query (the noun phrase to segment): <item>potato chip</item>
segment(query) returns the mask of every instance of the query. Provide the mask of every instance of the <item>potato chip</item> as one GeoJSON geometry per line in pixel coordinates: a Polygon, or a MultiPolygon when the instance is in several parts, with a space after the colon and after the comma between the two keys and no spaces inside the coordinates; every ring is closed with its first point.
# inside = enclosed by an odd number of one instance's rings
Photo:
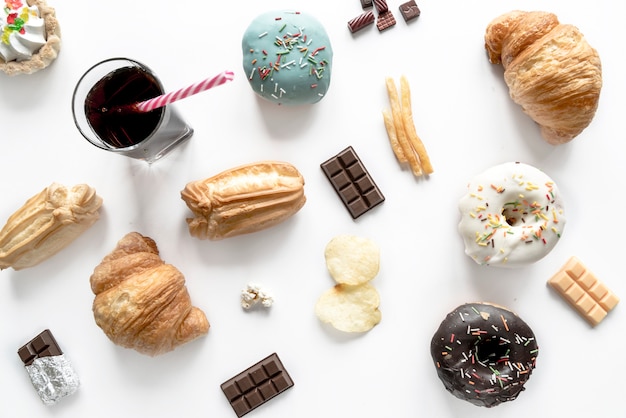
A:
{"type": "Polygon", "coordinates": [[[315,313],[322,322],[331,324],[335,329],[345,332],[365,332],[370,330],[381,321],[381,313],[379,309],[380,299],[378,292],[372,285],[367,283],[355,286],[351,286],[343,284],[338,284],[321,295],[316,304],[315,309],[315,313]]]}
{"type": "Polygon", "coordinates": [[[369,239],[351,235],[340,235],[333,238],[327,245],[325,249],[325,254],[326,264],[330,274],[337,283],[342,284],[355,285],[368,282],[374,278],[379,272],[380,255],[380,251],[377,245],[369,239]]]}

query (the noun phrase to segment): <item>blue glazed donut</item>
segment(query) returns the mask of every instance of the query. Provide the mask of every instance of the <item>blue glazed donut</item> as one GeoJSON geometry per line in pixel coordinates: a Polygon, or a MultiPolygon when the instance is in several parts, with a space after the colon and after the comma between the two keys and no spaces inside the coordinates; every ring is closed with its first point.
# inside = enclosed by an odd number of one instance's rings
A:
{"type": "Polygon", "coordinates": [[[310,15],[295,11],[273,11],[262,14],[253,20],[245,32],[242,39],[243,69],[254,92],[265,99],[278,104],[291,105],[313,104],[321,100],[327,93],[331,78],[333,50],[328,35],[320,22],[310,15]]]}

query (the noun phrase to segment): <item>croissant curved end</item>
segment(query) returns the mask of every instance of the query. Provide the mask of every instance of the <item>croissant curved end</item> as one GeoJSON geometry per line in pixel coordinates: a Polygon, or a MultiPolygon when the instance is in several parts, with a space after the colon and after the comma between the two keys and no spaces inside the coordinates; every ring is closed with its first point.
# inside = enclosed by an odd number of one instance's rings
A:
{"type": "Polygon", "coordinates": [[[177,341],[181,345],[194,340],[208,333],[210,326],[209,322],[204,312],[200,309],[194,306],[181,324],[176,335],[177,341]]]}
{"type": "Polygon", "coordinates": [[[159,257],[157,247],[151,251],[155,241],[136,232],[131,232],[119,240],[114,250],[104,257],[99,265],[95,268],[90,280],[95,297],[92,308],[96,323],[111,341],[117,345],[135,350],[140,353],[152,356],[163,354],[208,333],[210,325],[205,314],[200,308],[193,306],[185,282],[185,277],[175,266],[166,263],[159,257]]]}
{"type": "Polygon", "coordinates": [[[563,144],[572,140],[589,126],[597,110],[602,83],[602,71],[600,59],[596,50],[590,46],[580,31],[573,25],[561,24],[554,14],[546,12],[534,12],[512,11],[495,18],[487,27],[485,35],[485,45],[490,61],[495,64],[502,64],[505,70],[504,76],[511,98],[541,127],[541,134],[545,141],[553,145],[563,144]]]}

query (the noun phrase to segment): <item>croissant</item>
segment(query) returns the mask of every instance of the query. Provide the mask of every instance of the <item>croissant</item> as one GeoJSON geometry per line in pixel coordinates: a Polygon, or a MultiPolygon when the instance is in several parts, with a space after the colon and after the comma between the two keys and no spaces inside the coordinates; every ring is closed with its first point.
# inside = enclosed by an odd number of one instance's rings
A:
{"type": "Polygon", "coordinates": [[[532,12],[512,11],[496,18],[487,27],[485,37],[485,45],[491,63],[504,65],[504,78],[513,101],[522,106],[523,111],[539,124],[543,138],[549,143],[555,145],[562,144],[570,141],[582,132],[591,122],[597,109],[602,83],[601,61],[596,50],[590,46],[578,29],[571,25],[560,23],[553,13],[536,11],[532,12]]]}
{"type": "Polygon", "coordinates": [[[31,267],[53,256],[64,248],[95,223],[99,218],[99,209],[103,202],[101,197],[97,195],[95,189],[85,184],[80,184],[69,188],[57,183],[53,183],[27,200],[24,205],[11,215],[0,232],[0,269],[11,267],[15,270],[31,267]]]}
{"type": "Polygon", "coordinates": [[[185,278],[179,270],[161,259],[155,241],[136,232],[131,232],[123,237],[112,252],[103,258],[101,262],[94,270],[90,278],[91,289],[96,296],[92,306],[96,323],[115,344],[152,356],[159,355],[173,350],[177,347],[208,333],[209,323],[203,311],[191,305],[190,297],[185,284],[185,278]]]}

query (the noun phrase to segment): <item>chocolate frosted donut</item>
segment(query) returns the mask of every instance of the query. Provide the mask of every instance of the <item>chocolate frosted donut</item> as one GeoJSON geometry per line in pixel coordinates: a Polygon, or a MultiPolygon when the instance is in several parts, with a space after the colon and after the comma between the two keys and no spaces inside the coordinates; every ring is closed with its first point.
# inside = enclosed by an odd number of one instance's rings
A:
{"type": "Polygon", "coordinates": [[[431,354],[437,369],[437,373],[447,390],[457,397],[479,406],[492,407],[504,402],[516,399],[535,367],[538,348],[533,332],[527,324],[513,312],[501,307],[485,303],[468,303],[460,306],[448,314],[433,337],[431,343],[431,354]]]}

